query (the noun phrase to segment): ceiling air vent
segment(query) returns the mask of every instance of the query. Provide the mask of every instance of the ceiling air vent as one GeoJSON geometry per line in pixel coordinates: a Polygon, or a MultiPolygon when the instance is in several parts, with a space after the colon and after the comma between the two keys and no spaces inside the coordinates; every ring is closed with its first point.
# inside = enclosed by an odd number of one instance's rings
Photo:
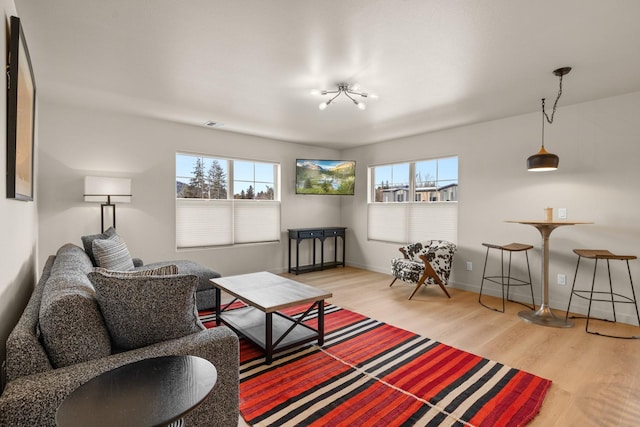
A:
{"type": "Polygon", "coordinates": [[[223,125],[223,123],[211,121],[208,121],[204,123],[205,126],[210,127],[222,127],[223,125]]]}

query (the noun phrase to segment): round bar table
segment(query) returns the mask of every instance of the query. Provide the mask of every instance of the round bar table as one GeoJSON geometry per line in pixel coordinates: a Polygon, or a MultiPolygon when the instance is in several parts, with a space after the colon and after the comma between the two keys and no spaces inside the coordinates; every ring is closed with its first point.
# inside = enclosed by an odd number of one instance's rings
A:
{"type": "Polygon", "coordinates": [[[519,317],[525,321],[539,325],[561,328],[566,328],[574,326],[572,322],[555,316],[552,311],[549,305],[549,237],[552,231],[561,226],[584,224],[591,224],[594,222],[580,221],[556,220],[513,220],[505,222],[523,224],[532,226],[538,229],[542,238],[543,259],[542,268],[542,302],[540,307],[537,311],[531,310],[523,310],[518,313],[519,317]]]}
{"type": "Polygon", "coordinates": [[[106,372],[88,381],[69,394],[58,408],[56,414],[56,424],[60,427],[91,426],[182,426],[181,417],[203,402],[213,388],[217,380],[217,371],[211,363],[203,358],[192,356],[164,356],[137,361],[106,372]]]}

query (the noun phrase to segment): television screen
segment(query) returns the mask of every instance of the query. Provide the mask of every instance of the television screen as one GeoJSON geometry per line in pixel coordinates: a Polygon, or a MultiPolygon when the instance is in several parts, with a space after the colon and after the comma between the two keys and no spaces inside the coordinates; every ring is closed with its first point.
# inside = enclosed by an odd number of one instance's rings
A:
{"type": "Polygon", "coordinates": [[[340,160],[322,160],[298,159],[296,162],[296,194],[337,195],[354,195],[356,161],[340,160]]]}

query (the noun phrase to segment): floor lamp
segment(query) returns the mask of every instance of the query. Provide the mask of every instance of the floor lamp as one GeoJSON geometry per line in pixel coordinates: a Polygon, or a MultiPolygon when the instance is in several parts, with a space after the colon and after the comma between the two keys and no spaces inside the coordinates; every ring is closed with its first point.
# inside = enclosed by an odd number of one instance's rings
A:
{"type": "Polygon", "coordinates": [[[116,228],[116,207],[115,203],[131,203],[131,179],[127,178],[100,177],[92,176],[85,176],[84,185],[84,202],[101,203],[101,222],[102,232],[105,232],[105,211],[112,210],[112,226],[116,228]]]}

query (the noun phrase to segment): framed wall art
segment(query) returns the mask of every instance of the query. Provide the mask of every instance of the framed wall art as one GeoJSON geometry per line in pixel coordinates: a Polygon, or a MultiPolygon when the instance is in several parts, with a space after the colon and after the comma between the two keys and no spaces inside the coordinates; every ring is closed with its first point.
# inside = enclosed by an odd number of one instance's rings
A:
{"type": "Polygon", "coordinates": [[[9,52],[7,72],[7,157],[6,182],[7,198],[28,201],[32,201],[34,197],[34,142],[36,86],[28,50],[19,18],[12,16],[10,20],[10,29],[9,52]]]}

